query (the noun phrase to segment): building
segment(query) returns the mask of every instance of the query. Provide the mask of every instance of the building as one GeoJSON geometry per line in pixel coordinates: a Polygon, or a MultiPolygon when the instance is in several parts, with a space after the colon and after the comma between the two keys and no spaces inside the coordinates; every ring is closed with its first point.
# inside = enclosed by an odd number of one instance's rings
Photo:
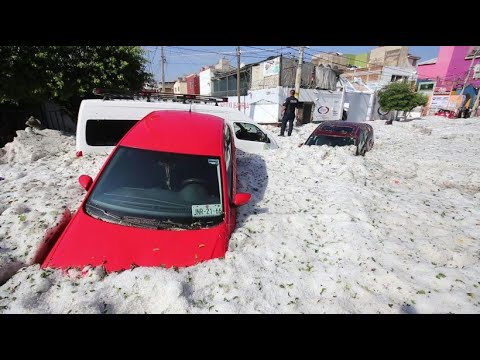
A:
{"type": "MultiPolygon", "coordinates": [[[[404,81],[414,83],[417,79],[417,72],[416,68],[417,62],[420,58],[408,53],[408,47],[404,46],[382,46],[371,50],[368,57],[368,62],[357,68],[352,69],[343,73],[342,77],[352,82],[358,79],[367,84],[375,84],[375,88],[380,88],[391,82],[404,81]]],[[[363,62],[356,58],[356,63],[363,62]]]]}
{"type": "Polygon", "coordinates": [[[368,63],[368,53],[364,53],[360,54],[345,54],[344,56],[348,59],[347,64],[349,68],[361,68],[365,67],[368,63]]]}
{"type": "MultiPolygon", "coordinates": [[[[258,63],[252,64],[251,79],[251,85],[250,89],[254,90],[274,88],[279,86],[288,87],[295,87],[296,73],[298,65],[298,59],[281,56],[274,56],[258,63]]],[[[303,61],[302,67],[301,88],[315,88],[315,80],[314,76],[315,72],[315,64],[303,61]]]]}
{"type": "Polygon", "coordinates": [[[213,85],[212,78],[213,78],[221,74],[230,72],[236,68],[231,66],[228,60],[222,57],[217,64],[203,67],[199,74],[199,90],[201,95],[211,96],[213,93],[213,85]]]}
{"type": "Polygon", "coordinates": [[[173,92],[176,94],[187,94],[187,82],[185,77],[179,77],[177,81],[175,82],[173,92]]]}
{"type": "Polygon", "coordinates": [[[187,89],[187,94],[193,94],[195,95],[200,94],[200,90],[199,75],[195,74],[191,74],[187,76],[186,75],[187,89]]]}
{"type": "MultiPolygon", "coordinates": [[[[222,103],[218,105],[236,108],[240,105],[240,110],[246,114],[254,121],[261,123],[272,123],[277,124],[281,116],[282,105],[289,93],[295,86],[298,63],[297,59],[281,56],[273,56],[257,63],[249,64],[240,68],[240,104],[238,104],[237,87],[237,70],[215,76],[212,80],[214,89],[213,96],[229,97],[228,103],[222,103]]],[[[299,122],[306,123],[311,121],[334,120],[341,120],[344,95],[343,90],[338,90],[337,86],[338,76],[334,71],[326,66],[315,66],[308,62],[303,62],[302,66],[301,89],[299,96],[299,122]],[[326,91],[322,85],[323,76],[319,84],[316,78],[316,73],[320,67],[322,68],[322,75],[328,74],[329,81],[324,81],[330,88],[326,91]]]]}
{"type": "Polygon", "coordinates": [[[418,87],[419,91],[432,90],[436,94],[449,94],[456,89],[463,88],[464,83],[467,85],[471,84],[477,90],[480,85],[480,51],[475,55],[474,66],[467,79],[468,71],[472,63],[473,55],[476,50],[480,50],[479,47],[467,46],[441,46],[437,57],[418,64],[418,87]]]}
{"type": "Polygon", "coordinates": [[[349,65],[349,58],[341,53],[335,52],[323,53],[317,54],[312,56],[312,63],[316,66],[322,65],[325,66],[330,66],[334,70],[336,70],[339,74],[348,69],[349,65]]]}
{"type": "MultiPolygon", "coordinates": [[[[212,91],[211,95],[218,97],[222,97],[237,96],[237,69],[231,71],[219,73],[211,79],[212,87],[212,91]]],[[[248,90],[250,89],[252,64],[241,67],[240,70],[240,95],[246,95],[248,90]]]]}
{"type": "Polygon", "coordinates": [[[387,66],[392,67],[397,67],[404,68],[415,67],[417,62],[420,58],[416,56],[409,54],[407,46],[380,46],[370,51],[368,61],[371,64],[387,66]]]}
{"type": "Polygon", "coordinates": [[[162,81],[159,81],[158,86],[159,89],[166,93],[174,93],[174,88],[175,82],[173,81],[166,81],[164,82],[165,86],[165,88],[166,89],[162,90],[162,81]]]}
{"type": "Polygon", "coordinates": [[[202,95],[211,96],[213,91],[212,77],[213,77],[215,73],[212,69],[211,67],[205,67],[198,73],[199,79],[199,93],[202,95]]]}
{"type": "Polygon", "coordinates": [[[441,108],[457,111],[462,108],[472,108],[479,93],[480,81],[480,47],[468,46],[442,46],[439,50],[438,56],[418,64],[418,78],[417,91],[425,93],[430,96],[430,100],[425,112],[431,114],[441,108]]]}

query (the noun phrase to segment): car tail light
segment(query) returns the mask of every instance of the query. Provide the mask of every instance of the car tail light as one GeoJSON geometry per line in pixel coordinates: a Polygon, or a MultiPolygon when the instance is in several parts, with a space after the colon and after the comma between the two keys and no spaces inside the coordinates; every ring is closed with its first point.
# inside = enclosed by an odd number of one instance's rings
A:
{"type": "Polygon", "coordinates": [[[76,157],[82,157],[83,156],[83,152],[81,151],[77,151],[76,153],[76,157]]]}

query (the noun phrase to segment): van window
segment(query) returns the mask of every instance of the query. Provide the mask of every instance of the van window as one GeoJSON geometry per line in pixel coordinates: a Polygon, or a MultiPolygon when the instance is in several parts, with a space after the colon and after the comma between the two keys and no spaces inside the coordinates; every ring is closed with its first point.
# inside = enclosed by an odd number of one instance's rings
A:
{"type": "Polygon", "coordinates": [[[270,141],[267,135],[255,125],[249,123],[239,122],[234,122],[234,128],[236,137],[241,140],[263,142],[269,143],[270,141]]]}
{"type": "Polygon", "coordinates": [[[138,120],[119,120],[89,119],[86,123],[86,141],[89,146],[115,146],[130,129],[135,125],[138,120]]]}

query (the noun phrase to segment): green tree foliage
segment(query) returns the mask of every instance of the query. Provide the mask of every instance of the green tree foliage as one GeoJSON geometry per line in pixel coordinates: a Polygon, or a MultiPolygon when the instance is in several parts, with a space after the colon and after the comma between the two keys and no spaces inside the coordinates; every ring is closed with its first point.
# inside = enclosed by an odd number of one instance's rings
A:
{"type": "Polygon", "coordinates": [[[379,103],[382,110],[390,111],[394,110],[408,112],[417,106],[426,105],[428,101],[428,97],[422,94],[414,92],[407,83],[391,83],[378,92],[379,99],[379,103]]]}
{"type": "Polygon", "coordinates": [[[145,71],[146,60],[144,56],[144,50],[137,46],[0,46],[0,74],[2,74],[0,84],[0,103],[23,104],[36,104],[46,101],[54,101],[66,107],[72,114],[76,114],[80,103],[82,99],[91,95],[93,89],[97,87],[115,89],[124,89],[137,90],[141,89],[144,83],[152,80],[152,75],[145,71]]]}

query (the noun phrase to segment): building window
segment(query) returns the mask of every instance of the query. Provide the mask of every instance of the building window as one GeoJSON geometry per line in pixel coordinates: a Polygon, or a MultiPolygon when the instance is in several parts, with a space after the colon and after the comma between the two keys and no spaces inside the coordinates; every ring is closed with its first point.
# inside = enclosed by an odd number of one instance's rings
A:
{"type": "Polygon", "coordinates": [[[391,82],[395,82],[402,81],[403,79],[407,79],[406,78],[405,76],[396,75],[392,75],[391,78],[391,82]]]}
{"type": "Polygon", "coordinates": [[[419,92],[424,91],[433,91],[435,86],[435,82],[423,82],[418,84],[418,90],[419,92]]]}
{"type": "Polygon", "coordinates": [[[475,65],[474,70],[473,79],[480,79],[480,63],[479,63],[475,65]]]}

